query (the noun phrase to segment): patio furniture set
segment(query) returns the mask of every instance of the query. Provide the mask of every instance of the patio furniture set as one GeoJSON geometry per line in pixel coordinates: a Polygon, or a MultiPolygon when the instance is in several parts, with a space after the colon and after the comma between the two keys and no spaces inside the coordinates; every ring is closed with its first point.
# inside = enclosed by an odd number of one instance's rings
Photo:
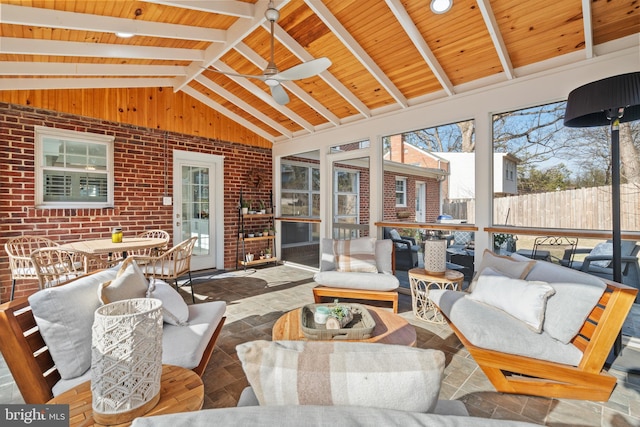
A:
{"type": "MultiPolygon", "coordinates": [[[[121,265],[75,278],[65,284],[45,288],[28,297],[0,305],[0,348],[26,403],[72,403],[73,420],[91,424],[91,410],[76,402],[90,402],[91,327],[94,310],[112,300],[151,296],[161,298],[165,306],[162,351],[163,373],[161,399],[165,404],[134,420],[133,426],[203,425],[212,417],[237,423],[250,416],[276,420],[285,410],[288,418],[316,422],[338,414],[356,424],[393,419],[395,423],[405,418],[436,425],[507,425],[530,425],[525,423],[470,418],[462,402],[437,400],[444,367],[444,356],[440,351],[415,349],[416,330],[397,313],[398,281],[393,274],[395,244],[389,239],[360,238],[349,241],[322,240],[322,266],[314,278],[317,284],[313,292],[316,303],[333,297],[390,302],[393,313],[382,307],[368,307],[377,324],[371,336],[363,342],[324,341],[310,340],[301,332],[300,309],[286,313],[273,324],[273,342],[252,341],[236,347],[250,386],[242,392],[237,408],[200,410],[204,396],[202,378],[225,320],[225,302],[206,302],[187,306],[182,297],[161,279],[153,263],[162,255],[128,257],[121,265]],[[348,391],[339,392],[341,374],[351,378],[368,378],[363,384],[357,379],[348,391]],[[395,387],[384,387],[384,377],[392,372],[395,387]],[[432,384],[418,400],[413,397],[426,384],[432,384]],[[323,411],[317,405],[332,405],[332,411],[323,411]],[[368,419],[363,417],[360,406],[367,406],[368,419]],[[132,279],[137,276],[151,278],[148,282],[132,279]],[[343,361],[335,365],[327,362],[334,359],[343,361]],[[300,388],[295,384],[305,384],[312,389],[300,388]],[[335,391],[326,396],[327,387],[335,391]],[[186,400],[174,398],[184,394],[186,400]]],[[[603,371],[605,360],[638,290],[564,267],[519,256],[501,257],[487,251],[469,293],[459,291],[462,274],[451,270],[441,277],[428,277],[416,268],[411,271],[415,315],[430,321],[447,321],[499,392],[607,401],[616,379],[603,371]],[[541,289],[529,303],[511,289],[541,289]],[[540,291],[546,300],[540,313],[540,291]]]]}

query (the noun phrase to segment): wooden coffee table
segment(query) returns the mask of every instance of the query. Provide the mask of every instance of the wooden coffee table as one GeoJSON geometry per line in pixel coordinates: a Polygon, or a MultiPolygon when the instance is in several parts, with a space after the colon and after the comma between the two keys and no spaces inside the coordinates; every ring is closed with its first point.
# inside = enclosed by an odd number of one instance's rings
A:
{"type": "MultiPolygon", "coordinates": [[[[385,309],[375,307],[365,306],[375,321],[376,325],[374,329],[372,337],[364,340],[351,340],[355,341],[416,346],[416,332],[414,327],[403,318],[385,309]]],[[[300,316],[302,307],[288,312],[283,315],[275,322],[272,332],[272,338],[274,341],[279,340],[307,340],[303,333],[300,323],[300,316]]]]}
{"type": "MultiPolygon", "coordinates": [[[[156,406],[143,416],[148,416],[201,410],[204,400],[204,386],[200,377],[191,370],[171,365],[163,365],[161,380],[160,399],[156,406]]],[[[69,404],[70,427],[102,426],[94,421],[92,409],[92,396],[89,380],[61,394],[46,403],[51,404],[69,404]]],[[[109,426],[111,427],[122,427],[129,426],[131,422],[109,426]]]]}

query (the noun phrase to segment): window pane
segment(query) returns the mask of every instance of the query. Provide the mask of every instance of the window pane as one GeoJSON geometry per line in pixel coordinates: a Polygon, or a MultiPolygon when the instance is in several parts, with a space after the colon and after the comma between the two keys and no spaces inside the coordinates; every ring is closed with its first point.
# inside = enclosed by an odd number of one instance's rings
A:
{"type": "Polygon", "coordinates": [[[307,167],[288,164],[282,164],[281,169],[281,181],[283,190],[307,190],[309,187],[309,168],[307,167]]]}
{"type": "Polygon", "coordinates": [[[312,191],[320,191],[320,170],[316,168],[312,168],[312,191]]]}
{"type": "Polygon", "coordinates": [[[344,215],[357,215],[358,211],[357,210],[357,202],[358,198],[357,195],[337,195],[337,215],[341,216],[344,215]]]}
{"type": "Polygon", "coordinates": [[[43,196],[45,201],[57,202],[62,201],[79,202],[83,201],[96,202],[107,202],[107,176],[103,174],[99,174],[83,172],[44,171],[44,179],[43,196]]]}
{"type": "Polygon", "coordinates": [[[344,171],[337,171],[337,191],[342,192],[357,192],[357,183],[356,181],[357,177],[357,173],[344,171]]]}
{"type": "Polygon", "coordinates": [[[310,216],[309,201],[309,197],[308,193],[283,192],[281,202],[281,211],[282,215],[295,216],[310,216]]]}

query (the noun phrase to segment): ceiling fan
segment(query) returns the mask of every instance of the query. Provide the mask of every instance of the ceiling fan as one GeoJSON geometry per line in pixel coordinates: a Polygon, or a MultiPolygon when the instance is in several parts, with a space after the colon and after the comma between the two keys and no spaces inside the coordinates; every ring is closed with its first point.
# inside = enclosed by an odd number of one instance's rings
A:
{"type": "Polygon", "coordinates": [[[331,61],[325,57],[319,58],[299,64],[281,72],[280,72],[275,64],[274,57],[274,24],[279,19],[280,15],[279,11],[273,6],[273,1],[270,1],[268,8],[265,12],[265,17],[270,23],[271,34],[270,35],[270,59],[266,67],[261,75],[248,75],[209,69],[211,71],[222,74],[241,77],[257,79],[263,81],[270,87],[272,96],[277,103],[281,105],[286,105],[289,101],[289,96],[281,85],[281,82],[303,79],[317,75],[323,72],[331,65],[331,61]]]}

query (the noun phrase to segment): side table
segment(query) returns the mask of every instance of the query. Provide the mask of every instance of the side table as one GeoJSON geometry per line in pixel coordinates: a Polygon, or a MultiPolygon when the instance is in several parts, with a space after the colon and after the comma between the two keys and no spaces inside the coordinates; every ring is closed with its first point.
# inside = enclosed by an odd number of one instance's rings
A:
{"type": "MultiPolygon", "coordinates": [[[[167,414],[182,412],[196,411],[201,409],[204,401],[204,386],[200,377],[193,370],[171,365],[163,365],[162,369],[160,399],[156,406],[143,416],[167,414]]],[[[69,404],[69,427],[82,426],[102,426],[93,420],[92,405],[92,396],[89,380],[59,395],[47,402],[49,404],[69,404]]],[[[109,427],[122,427],[129,426],[131,422],[111,426],[109,427]]]]}
{"type": "Polygon", "coordinates": [[[447,323],[437,307],[433,304],[429,298],[429,289],[456,290],[461,289],[464,277],[463,273],[452,270],[446,270],[444,275],[440,276],[427,273],[423,268],[415,268],[408,271],[412,300],[413,313],[418,318],[432,323],[441,324],[447,323]]]}

